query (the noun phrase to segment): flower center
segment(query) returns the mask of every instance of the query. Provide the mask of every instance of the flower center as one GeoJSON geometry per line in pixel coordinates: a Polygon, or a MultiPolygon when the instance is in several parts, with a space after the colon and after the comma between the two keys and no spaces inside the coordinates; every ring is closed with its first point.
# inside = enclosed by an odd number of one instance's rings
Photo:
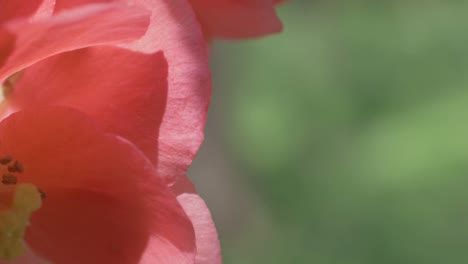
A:
{"type": "Polygon", "coordinates": [[[0,80],[0,119],[2,119],[14,112],[13,108],[9,99],[14,91],[16,85],[21,78],[23,71],[22,71],[15,73],[4,80],[0,80]]]}
{"type": "Polygon", "coordinates": [[[0,260],[11,260],[19,256],[23,255],[25,248],[23,237],[29,224],[29,219],[32,213],[41,207],[44,193],[38,189],[35,185],[28,183],[17,184],[17,178],[14,174],[23,172],[23,166],[17,161],[13,161],[10,155],[0,158],[0,165],[6,166],[8,173],[3,173],[0,188],[0,260]]]}
{"type": "Polygon", "coordinates": [[[0,95],[1,101],[5,100],[11,92],[13,92],[14,87],[15,85],[21,77],[23,73],[23,71],[18,71],[20,72],[17,72],[8,77],[0,86],[1,90],[2,90],[0,95]]]}

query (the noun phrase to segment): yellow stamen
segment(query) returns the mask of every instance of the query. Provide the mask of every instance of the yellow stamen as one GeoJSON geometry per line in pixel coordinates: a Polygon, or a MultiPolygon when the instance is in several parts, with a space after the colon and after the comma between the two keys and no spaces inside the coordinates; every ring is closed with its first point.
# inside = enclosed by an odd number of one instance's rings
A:
{"type": "Polygon", "coordinates": [[[12,204],[10,208],[0,212],[0,260],[11,260],[23,254],[24,252],[24,243],[23,239],[25,231],[29,223],[29,219],[32,212],[40,208],[42,205],[41,193],[38,191],[37,187],[31,184],[24,183],[16,186],[12,204]]]}

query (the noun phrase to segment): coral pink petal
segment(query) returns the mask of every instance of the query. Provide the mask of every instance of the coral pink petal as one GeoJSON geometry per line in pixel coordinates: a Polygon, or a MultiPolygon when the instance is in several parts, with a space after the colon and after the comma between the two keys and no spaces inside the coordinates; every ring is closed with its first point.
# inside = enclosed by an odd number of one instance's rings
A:
{"type": "Polygon", "coordinates": [[[145,263],[193,263],[195,251],[193,227],[173,194],[158,177],[153,176],[156,172],[150,162],[132,143],[110,134],[106,134],[84,114],[68,108],[60,107],[48,107],[46,108],[33,108],[14,113],[0,123],[0,131],[1,155],[9,154],[22,163],[25,169],[18,177],[19,182],[33,182],[47,194],[42,207],[34,213],[27,233],[26,240],[36,254],[54,263],[80,264],[85,263],[120,263],[124,264],[145,263]]]}
{"type": "Polygon", "coordinates": [[[199,18],[207,38],[215,37],[230,38],[242,38],[257,37],[268,34],[279,32],[282,30],[282,24],[277,15],[272,0],[190,0],[199,18]]]}
{"type": "Polygon", "coordinates": [[[171,188],[176,195],[179,202],[194,225],[196,240],[197,251],[196,258],[196,264],[221,264],[222,262],[221,250],[217,232],[210,212],[207,206],[201,197],[196,192],[193,184],[187,177],[183,177],[175,184],[171,188]]]}
{"type": "Polygon", "coordinates": [[[187,215],[190,219],[194,227],[196,239],[197,254],[196,255],[196,264],[222,264],[221,255],[221,250],[215,225],[209,210],[202,198],[198,194],[192,193],[184,193],[176,197],[187,215]]]}
{"type": "Polygon", "coordinates": [[[51,17],[40,19],[34,22],[26,20],[15,20],[5,25],[6,29],[15,34],[16,38],[15,47],[7,61],[0,70],[0,80],[4,79],[10,75],[40,60],[62,52],[73,50],[89,46],[108,44],[112,44],[123,43],[134,40],[141,36],[146,31],[148,24],[148,14],[146,10],[140,8],[124,6],[116,4],[93,4],[63,12],[51,17]]]}
{"type": "MultiPolygon", "coordinates": [[[[150,25],[144,37],[123,47],[146,53],[163,52],[168,64],[168,86],[165,110],[162,116],[158,136],[158,155],[156,159],[150,157],[153,161],[157,160],[156,166],[159,174],[170,182],[176,181],[178,177],[183,177],[192,161],[203,139],[203,130],[211,92],[211,79],[208,62],[206,46],[205,42],[192,8],[186,0],[121,0],[125,3],[148,9],[152,12],[150,25]]],[[[85,3],[90,0],[57,0],[57,11],[65,10],[81,3],[85,3]]]]}
{"type": "Polygon", "coordinates": [[[126,47],[146,52],[163,51],[168,61],[168,90],[166,106],[159,132],[159,144],[157,169],[159,174],[164,177],[170,182],[174,182],[180,177],[184,176],[203,140],[203,133],[209,101],[211,94],[211,79],[205,42],[192,9],[186,0],[125,0],[131,4],[140,5],[152,10],[151,24],[145,36],[126,47]]]}
{"type": "Polygon", "coordinates": [[[4,23],[9,20],[13,19],[29,17],[36,17],[34,16],[42,17],[52,13],[55,4],[55,0],[0,0],[0,24],[4,23]]]}
{"type": "Polygon", "coordinates": [[[7,60],[11,53],[14,48],[15,40],[15,36],[11,33],[7,31],[0,28],[0,69],[2,66],[7,60]]]}
{"type": "Polygon", "coordinates": [[[13,93],[9,97],[10,105],[15,109],[21,109],[25,107],[52,104],[67,106],[77,109],[89,115],[99,123],[108,132],[120,135],[135,144],[153,163],[157,165],[158,151],[158,135],[161,122],[166,106],[168,83],[167,79],[168,65],[163,53],[145,54],[116,47],[93,47],[60,54],[39,62],[26,69],[22,77],[18,82],[13,93]]]}
{"type": "Polygon", "coordinates": [[[55,0],[43,0],[41,5],[38,8],[33,16],[33,20],[35,20],[48,17],[52,15],[55,7],[55,0]]]}

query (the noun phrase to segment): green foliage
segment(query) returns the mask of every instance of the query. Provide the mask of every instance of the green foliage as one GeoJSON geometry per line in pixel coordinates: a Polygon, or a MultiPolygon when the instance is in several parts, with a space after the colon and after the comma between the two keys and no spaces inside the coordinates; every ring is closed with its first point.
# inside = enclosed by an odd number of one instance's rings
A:
{"type": "Polygon", "coordinates": [[[238,241],[223,241],[227,263],[407,264],[468,263],[468,191],[468,80],[468,35],[464,27],[468,21],[468,5],[460,1],[413,3],[402,1],[378,5],[375,1],[356,1],[351,4],[319,3],[292,3],[283,7],[280,12],[285,25],[285,32],[278,36],[246,43],[223,44],[219,49],[229,50],[231,55],[223,57],[224,69],[236,76],[226,84],[233,96],[228,103],[231,121],[227,128],[230,147],[239,165],[246,170],[245,178],[257,192],[274,222],[265,228],[265,221],[260,220],[238,241]]]}

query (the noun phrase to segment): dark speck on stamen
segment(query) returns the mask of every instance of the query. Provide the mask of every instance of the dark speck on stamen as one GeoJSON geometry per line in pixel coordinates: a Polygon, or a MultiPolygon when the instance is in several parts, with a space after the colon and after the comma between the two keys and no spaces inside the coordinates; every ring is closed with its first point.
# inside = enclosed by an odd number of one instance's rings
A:
{"type": "Polygon", "coordinates": [[[24,168],[22,164],[17,161],[15,161],[13,165],[8,166],[8,171],[11,172],[18,172],[20,173],[24,171],[24,168]]]}
{"type": "Polygon", "coordinates": [[[0,159],[0,164],[5,165],[6,165],[12,161],[12,156],[8,155],[6,156],[5,156],[1,158],[0,159]]]}
{"type": "Polygon", "coordinates": [[[17,177],[11,174],[3,174],[2,177],[2,183],[6,185],[11,184],[16,184],[17,182],[17,177]]]}

